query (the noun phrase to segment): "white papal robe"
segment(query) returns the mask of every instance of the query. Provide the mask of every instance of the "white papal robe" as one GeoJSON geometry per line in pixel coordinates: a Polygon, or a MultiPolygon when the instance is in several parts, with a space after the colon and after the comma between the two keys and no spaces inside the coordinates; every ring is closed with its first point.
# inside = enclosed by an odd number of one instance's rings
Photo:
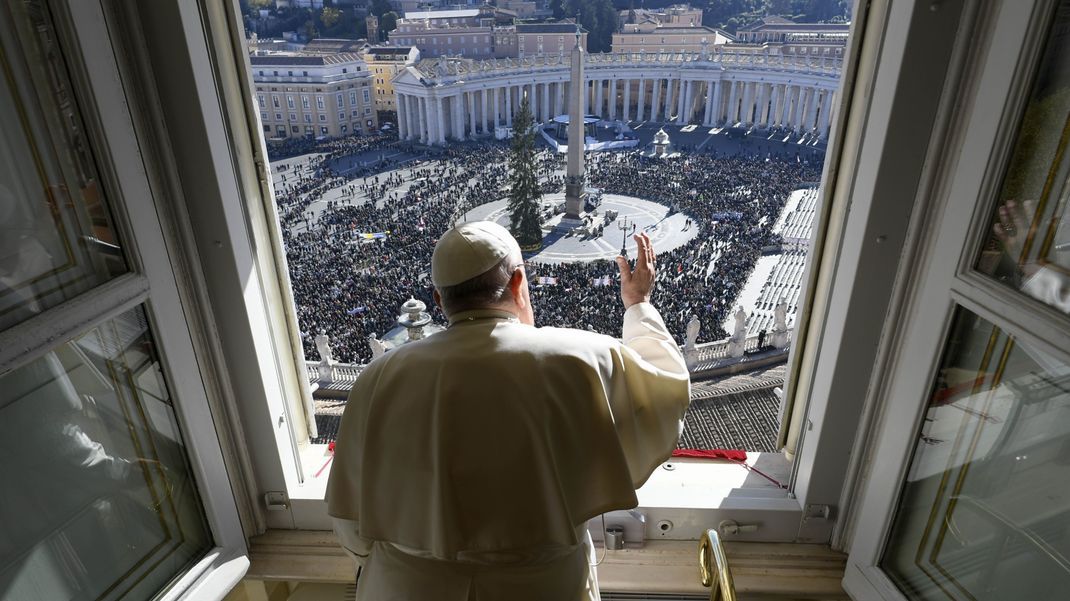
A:
{"type": "Polygon", "coordinates": [[[341,422],[327,493],[328,508],[341,542],[362,567],[358,600],[515,601],[578,601],[599,598],[584,523],[603,512],[637,506],[635,491],[675,447],[689,400],[689,376],[683,357],[656,310],[648,303],[638,303],[625,311],[622,340],[579,330],[526,326],[505,312],[482,310],[455,314],[448,329],[420,341],[409,343],[370,363],[355,383],[341,422]]]}

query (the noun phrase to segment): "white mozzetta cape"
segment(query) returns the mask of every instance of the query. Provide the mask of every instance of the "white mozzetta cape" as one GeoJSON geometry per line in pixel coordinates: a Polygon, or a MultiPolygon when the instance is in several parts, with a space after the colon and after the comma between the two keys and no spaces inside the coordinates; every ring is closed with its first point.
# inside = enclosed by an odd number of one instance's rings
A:
{"type": "MultiPolygon", "coordinates": [[[[519,566],[543,564],[579,548],[584,522],[606,511],[636,506],[635,490],[674,449],[689,400],[689,376],[683,357],[653,305],[641,302],[625,311],[622,342],[610,337],[578,330],[530,327],[497,310],[457,314],[448,330],[398,348],[370,364],[353,386],[341,424],[327,493],[328,513],[348,525],[339,529],[345,546],[358,555],[372,554],[361,580],[382,581],[382,575],[368,573],[376,564],[387,570],[387,557],[375,562],[375,550],[390,547],[390,553],[471,565],[519,566]]],[[[439,577],[438,588],[426,598],[451,599],[439,577]]]]}

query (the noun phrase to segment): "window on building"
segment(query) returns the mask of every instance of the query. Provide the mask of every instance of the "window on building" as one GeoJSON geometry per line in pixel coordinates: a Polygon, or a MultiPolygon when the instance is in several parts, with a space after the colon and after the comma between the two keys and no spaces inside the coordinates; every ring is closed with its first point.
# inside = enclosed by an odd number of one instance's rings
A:
{"type": "Polygon", "coordinates": [[[277,109],[281,107],[280,100],[278,95],[272,95],[272,99],[273,107],[277,109]]]}
{"type": "Polygon", "coordinates": [[[303,109],[308,110],[310,109],[310,100],[309,96],[305,95],[304,94],[301,98],[302,106],[303,109]]]}
{"type": "Polygon", "coordinates": [[[322,114],[322,113],[318,115],[318,120],[321,122],[325,122],[327,121],[327,117],[326,114],[322,114]]]}
{"type": "Polygon", "coordinates": [[[325,103],[323,95],[316,95],[316,108],[319,110],[325,110],[325,103]]]}
{"type": "Polygon", "coordinates": [[[312,116],[313,115],[305,113],[307,114],[304,114],[304,121],[307,123],[312,123],[312,116]]]}
{"type": "Polygon", "coordinates": [[[327,135],[329,132],[328,127],[324,126],[321,126],[320,129],[320,133],[323,135],[327,135]]]}
{"type": "Polygon", "coordinates": [[[297,120],[297,116],[296,113],[289,113],[289,120],[291,121],[295,121],[297,120]]]}
{"type": "Polygon", "coordinates": [[[292,110],[295,109],[295,100],[293,96],[287,96],[287,107],[292,110]]]}
{"type": "Polygon", "coordinates": [[[362,89],[363,95],[363,101],[365,104],[370,102],[370,94],[368,89],[364,89],[363,91],[362,89]]]}
{"type": "Polygon", "coordinates": [[[349,104],[351,107],[356,105],[357,104],[355,91],[350,91],[349,94],[349,104]]]}
{"type": "Polygon", "coordinates": [[[257,95],[259,107],[262,108],[266,108],[266,104],[265,99],[263,95],[257,95]]]}

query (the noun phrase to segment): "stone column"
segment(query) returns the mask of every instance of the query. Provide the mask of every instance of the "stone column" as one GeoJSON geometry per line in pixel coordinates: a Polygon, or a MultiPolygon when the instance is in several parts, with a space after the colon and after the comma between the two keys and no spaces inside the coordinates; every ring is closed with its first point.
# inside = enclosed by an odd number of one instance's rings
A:
{"type": "Polygon", "coordinates": [[[769,126],[774,127],[778,125],[779,112],[778,108],[780,96],[780,84],[771,84],[771,88],[770,92],[771,96],[769,109],[769,113],[767,121],[769,126]]]}
{"type": "Polygon", "coordinates": [[[740,121],[747,124],[753,123],[754,101],[755,82],[744,82],[743,99],[741,111],[740,121]]]}
{"type": "Polygon", "coordinates": [[[803,129],[803,122],[805,102],[805,93],[808,89],[801,86],[797,86],[797,93],[794,112],[793,129],[797,132],[802,133],[803,129]]]}
{"type": "Polygon", "coordinates": [[[426,119],[427,101],[425,97],[417,97],[417,111],[415,112],[417,119],[417,133],[420,143],[426,144],[428,139],[427,132],[427,123],[426,119]]]}
{"type": "Polygon", "coordinates": [[[676,111],[677,117],[677,123],[681,125],[685,124],[689,121],[686,114],[687,108],[687,102],[689,97],[688,82],[681,78],[678,84],[677,99],[677,107],[676,111]]]}
{"type": "Polygon", "coordinates": [[[757,104],[755,112],[755,123],[759,125],[764,125],[768,102],[767,91],[768,86],[764,83],[757,83],[756,88],[757,104]]]}
{"type": "Polygon", "coordinates": [[[645,79],[640,78],[638,84],[636,121],[642,121],[644,117],[645,91],[645,79]]]}
{"type": "Polygon", "coordinates": [[[827,91],[821,109],[821,113],[818,128],[818,133],[822,139],[828,139],[829,131],[831,116],[831,112],[834,107],[836,96],[835,91],[827,91]]]}
{"type": "Polygon", "coordinates": [[[489,130],[490,121],[489,98],[488,89],[484,88],[481,92],[480,105],[481,130],[485,135],[489,130]]]}
{"type": "Polygon", "coordinates": [[[617,116],[617,79],[614,78],[610,80],[609,102],[610,100],[609,109],[609,120],[616,120],[617,116]]]}
{"type": "Polygon", "coordinates": [[[652,85],[653,85],[650,112],[650,121],[656,121],[659,117],[659,113],[661,89],[661,79],[654,79],[652,85]]]}
{"type": "Polygon", "coordinates": [[[671,121],[675,103],[676,96],[674,84],[675,80],[672,78],[668,78],[667,82],[664,107],[664,121],[667,122],[671,121]]]}
{"type": "Polygon", "coordinates": [[[595,109],[592,113],[600,118],[604,115],[603,111],[604,105],[604,95],[603,97],[604,80],[598,79],[594,80],[595,90],[595,109]]]}
{"type": "Polygon", "coordinates": [[[477,133],[476,114],[475,95],[473,91],[467,91],[467,97],[468,103],[469,129],[470,135],[474,137],[477,133]]]}
{"type": "Polygon", "coordinates": [[[493,96],[493,106],[491,124],[491,133],[495,132],[500,123],[499,119],[501,112],[501,88],[494,88],[492,92],[493,96]]]}
{"type": "Polygon", "coordinates": [[[407,111],[409,123],[409,140],[419,139],[420,135],[419,114],[420,111],[419,98],[415,96],[408,96],[408,102],[407,111]]]}
{"type": "Polygon", "coordinates": [[[398,133],[399,140],[405,140],[407,137],[407,132],[406,113],[404,109],[405,95],[396,92],[395,98],[397,109],[398,133]]]}
{"type": "Polygon", "coordinates": [[[791,117],[792,100],[794,88],[792,85],[784,84],[783,104],[780,121],[782,127],[787,128],[792,128],[791,117]]]}
{"type": "Polygon", "coordinates": [[[625,123],[629,121],[631,96],[631,79],[625,79],[624,82],[623,103],[622,110],[622,119],[625,123]]]}
{"type": "Polygon", "coordinates": [[[715,82],[711,80],[706,82],[706,96],[702,124],[705,126],[711,126],[713,123],[713,109],[715,82]]]}
{"type": "Polygon", "coordinates": [[[824,101],[826,93],[822,90],[815,88],[813,92],[813,100],[810,109],[810,113],[807,121],[808,125],[808,129],[816,129],[818,125],[818,113],[819,107],[824,101]]]}
{"type": "Polygon", "coordinates": [[[542,100],[541,104],[542,108],[542,116],[541,121],[546,122],[552,117],[551,113],[550,94],[550,83],[548,82],[542,84],[542,100]]]}
{"type": "Polygon", "coordinates": [[[711,120],[710,125],[715,126],[720,123],[722,114],[721,107],[723,100],[723,93],[725,86],[725,82],[721,80],[714,82],[714,89],[713,93],[714,97],[712,104],[711,120]]]}
{"type": "Polygon", "coordinates": [[[465,121],[464,96],[463,92],[458,92],[453,98],[452,102],[455,104],[456,126],[455,134],[458,140],[464,141],[467,138],[465,129],[466,127],[465,121]]]}
{"type": "Polygon", "coordinates": [[[513,86],[507,86],[504,88],[505,92],[505,123],[506,127],[512,127],[513,119],[512,91],[513,86]]]}
{"type": "Polygon", "coordinates": [[[436,118],[437,130],[436,142],[439,144],[444,145],[446,140],[445,135],[446,128],[445,115],[444,98],[436,98],[434,104],[436,118]]]}
{"type": "Polygon", "coordinates": [[[738,121],[737,117],[738,113],[738,96],[739,82],[735,81],[729,81],[729,99],[726,114],[726,125],[734,125],[738,121]]]}

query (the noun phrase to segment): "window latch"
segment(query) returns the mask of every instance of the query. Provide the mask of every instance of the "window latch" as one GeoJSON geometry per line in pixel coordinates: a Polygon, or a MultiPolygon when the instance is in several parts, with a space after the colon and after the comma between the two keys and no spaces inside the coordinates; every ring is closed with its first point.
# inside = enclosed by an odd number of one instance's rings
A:
{"type": "Polygon", "coordinates": [[[758,531],[760,525],[756,524],[740,524],[733,520],[723,520],[718,525],[718,531],[723,535],[735,535],[745,533],[752,533],[758,531]]]}

